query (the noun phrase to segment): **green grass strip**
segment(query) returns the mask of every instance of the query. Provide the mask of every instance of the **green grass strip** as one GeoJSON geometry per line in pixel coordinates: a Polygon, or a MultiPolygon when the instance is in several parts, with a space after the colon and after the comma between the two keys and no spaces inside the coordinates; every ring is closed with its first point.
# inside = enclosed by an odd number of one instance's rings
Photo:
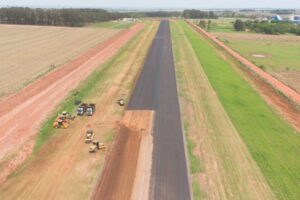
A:
{"type": "Polygon", "coordinates": [[[283,199],[296,200],[300,199],[300,134],[296,132],[293,128],[282,120],[252,87],[234,70],[230,64],[220,57],[215,48],[205,39],[189,27],[185,22],[181,21],[180,24],[183,28],[196,54],[198,59],[205,71],[213,87],[216,91],[220,100],[232,121],[263,173],[278,199],[283,199]]]}

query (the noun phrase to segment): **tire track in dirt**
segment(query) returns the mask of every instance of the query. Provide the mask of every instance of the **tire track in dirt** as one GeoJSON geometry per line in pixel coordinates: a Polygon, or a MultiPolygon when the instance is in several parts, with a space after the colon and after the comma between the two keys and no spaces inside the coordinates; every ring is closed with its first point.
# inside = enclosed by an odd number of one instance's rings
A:
{"type": "MultiPolygon", "coordinates": [[[[63,99],[67,96],[69,91],[77,86],[81,80],[85,79],[92,71],[107,60],[112,56],[135,35],[144,27],[142,24],[138,24],[121,33],[93,49],[71,62],[61,67],[55,71],[49,74],[25,88],[16,94],[9,97],[0,103],[0,119],[2,123],[0,125],[0,145],[1,159],[10,152],[17,149],[29,139],[37,133],[40,124],[63,99]],[[5,134],[12,129],[15,129],[9,136],[5,134]],[[28,112],[33,115],[28,116],[28,112]]],[[[2,181],[20,163],[15,163],[15,166],[11,166],[11,168],[1,172],[0,177],[2,181]]]]}

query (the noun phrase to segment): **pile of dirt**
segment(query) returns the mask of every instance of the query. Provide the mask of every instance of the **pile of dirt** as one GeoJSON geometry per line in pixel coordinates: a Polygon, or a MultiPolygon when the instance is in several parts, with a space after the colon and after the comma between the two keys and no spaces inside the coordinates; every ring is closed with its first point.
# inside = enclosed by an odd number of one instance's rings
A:
{"type": "Polygon", "coordinates": [[[149,111],[127,111],[120,125],[120,129],[112,150],[107,158],[105,166],[103,170],[102,175],[94,193],[92,199],[128,199],[132,198],[137,199],[141,196],[148,195],[148,188],[144,187],[150,184],[150,173],[144,173],[144,170],[150,172],[149,166],[151,166],[151,158],[140,160],[144,155],[141,155],[141,149],[151,155],[151,142],[145,142],[150,144],[141,148],[141,144],[143,137],[149,134],[152,127],[153,112],[149,111]],[[143,165],[147,167],[146,169],[142,169],[143,165]],[[141,186],[140,183],[146,184],[141,186]],[[139,196],[131,196],[134,194],[139,196]],[[150,149],[144,149],[148,147],[150,149]]]}

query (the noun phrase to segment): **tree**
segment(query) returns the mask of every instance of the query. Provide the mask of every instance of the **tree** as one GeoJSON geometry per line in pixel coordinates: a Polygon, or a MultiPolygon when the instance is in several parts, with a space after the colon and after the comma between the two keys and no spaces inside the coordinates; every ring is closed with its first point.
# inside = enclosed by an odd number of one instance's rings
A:
{"type": "Polygon", "coordinates": [[[200,27],[205,29],[206,27],[207,22],[203,20],[200,20],[199,24],[198,24],[200,27]]]}
{"type": "Polygon", "coordinates": [[[210,30],[212,21],[210,20],[208,20],[207,29],[208,33],[210,30]]]}
{"type": "Polygon", "coordinates": [[[237,31],[244,31],[245,30],[245,26],[243,21],[238,19],[238,20],[235,21],[234,25],[234,29],[237,31]]]}

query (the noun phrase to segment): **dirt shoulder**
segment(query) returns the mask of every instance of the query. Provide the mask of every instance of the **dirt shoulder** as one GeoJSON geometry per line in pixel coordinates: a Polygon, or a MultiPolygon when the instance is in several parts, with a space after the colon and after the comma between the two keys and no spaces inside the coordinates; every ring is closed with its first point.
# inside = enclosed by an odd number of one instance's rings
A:
{"type": "MultiPolygon", "coordinates": [[[[27,199],[86,199],[90,196],[96,182],[105,160],[105,152],[99,152],[92,154],[88,153],[88,145],[84,143],[85,132],[89,127],[94,129],[96,139],[106,144],[108,153],[110,151],[113,138],[118,129],[118,123],[121,119],[123,109],[116,104],[116,100],[121,96],[127,97],[146,53],[147,51],[143,45],[147,46],[151,37],[149,30],[143,34],[140,34],[136,40],[128,46],[126,50],[109,64],[110,66],[105,70],[98,69],[103,77],[90,94],[85,101],[96,103],[96,114],[92,117],[83,117],[72,122],[70,128],[65,130],[59,130],[55,137],[45,144],[39,152],[20,169],[10,177],[0,187],[0,198],[9,199],[14,199],[18,198],[27,199]]],[[[153,25],[146,28],[147,29],[153,29],[153,25]]]]}
{"type": "Polygon", "coordinates": [[[152,160],[150,156],[148,159],[140,159],[152,155],[151,148],[151,140],[148,146],[140,146],[145,143],[147,136],[151,135],[153,112],[151,111],[140,111],[126,111],[126,112],[121,122],[119,131],[111,153],[108,158],[101,177],[100,181],[97,185],[92,199],[116,199],[114,200],[123,199],[140,199],[141,197],[145,199],[149,192],[151,162],[152,160]],[[143,152],[150,154],[147,155],[142,155],[143,152]]]}

